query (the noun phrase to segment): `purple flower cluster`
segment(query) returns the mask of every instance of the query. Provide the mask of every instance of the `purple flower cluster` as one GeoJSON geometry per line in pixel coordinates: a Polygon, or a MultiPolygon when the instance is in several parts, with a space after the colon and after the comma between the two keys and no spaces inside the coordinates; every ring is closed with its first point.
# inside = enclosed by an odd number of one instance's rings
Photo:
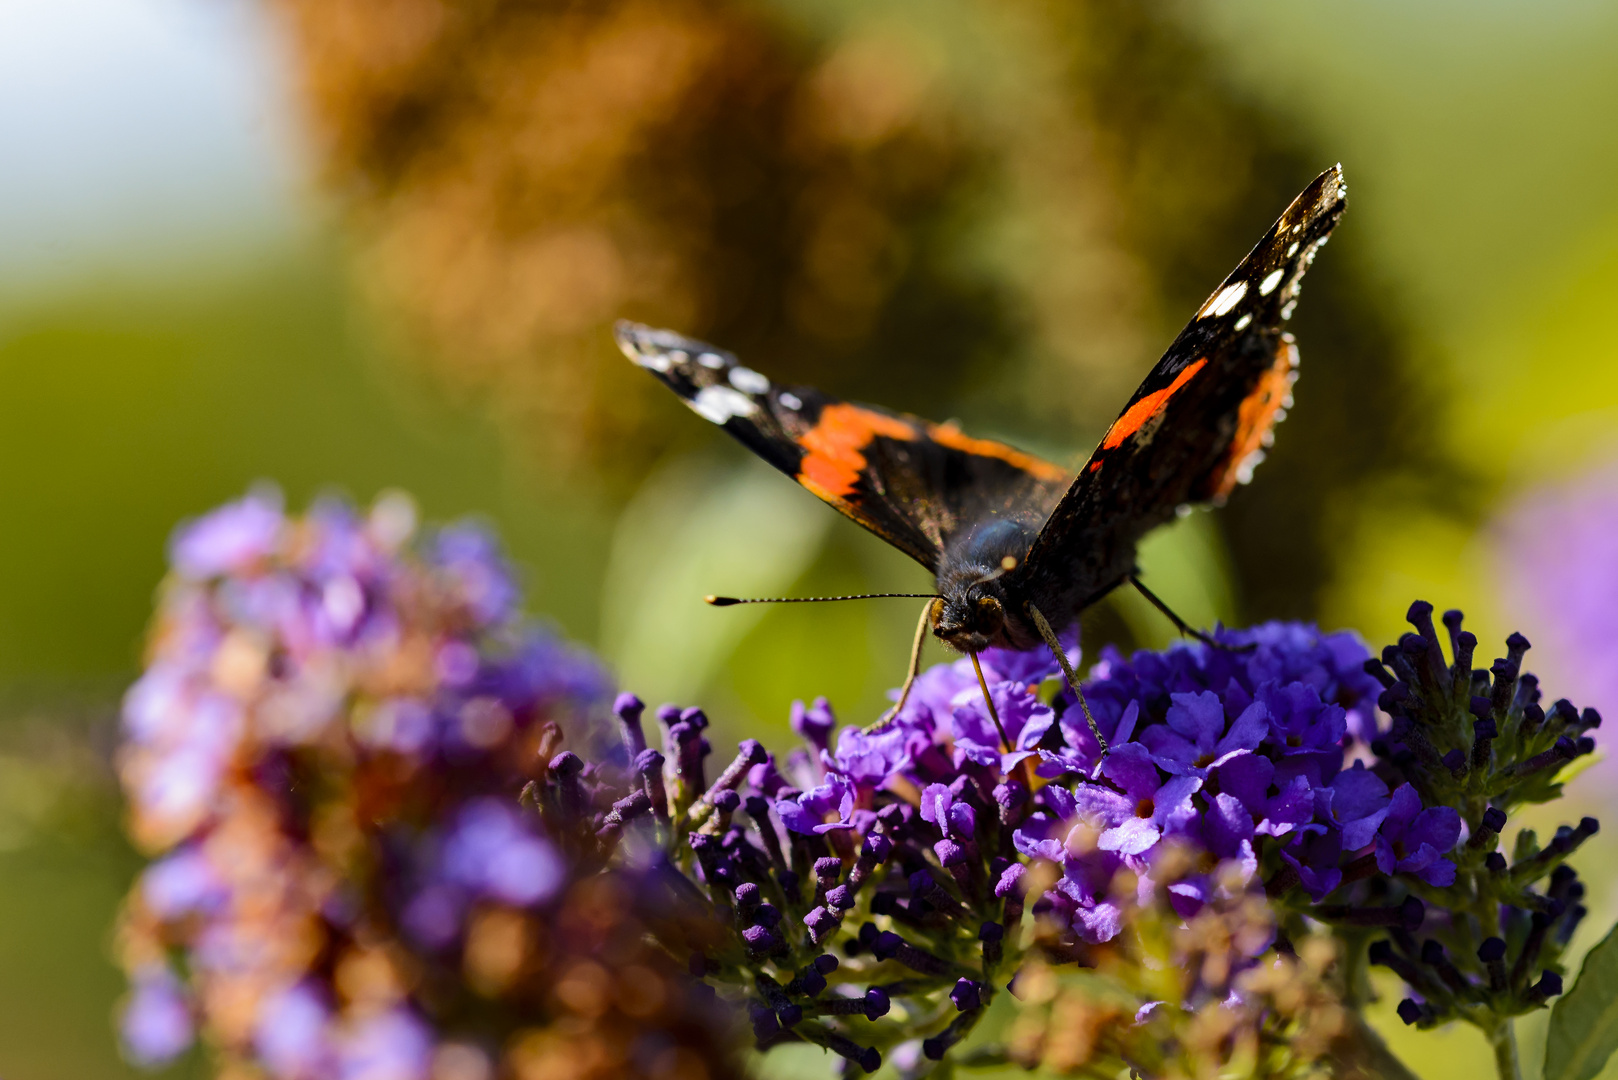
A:
{"type": "Polygon", "coordinates": [[[574,1075],[632,1075],[622,1056],[663,1039],[660,1015],[683,1031],[724,1033],[689,997],[657,989],[671,965],[647,951],[632,912],[596,931],[587,915],[627,889],[588,865],[517,802],[524,784],[556,773],[563,730],[582,733],[606,711],[608,683],[596,662],[517,616],[517,588],[491,537],[464,525],[418,536],[409,503],[385,497],[366,515],[334,501],[291,519],[269,495],[254,494],[178,531],[145,673],[126,695],[120,762],[134,839],[156,857],[132,888],[122,920],[119,948],[133,988],[121,1018],[126,1052],[138,1064],[158,1064],[185,1050],[201,1026],[222,1059],[278,1080],[428,1078],[455,1064],[455,1075],[491,1075],[496,1068],[574,1075]],[[669,1001],[624,1017],[596,1007],[571,1041],[546,1035],[562,1006],[546,989],[582,963],[610,989],[615,974],[589,957],[594,949],[624,958],[630,982],[669,1001]],[[652,1043],[625,1033],[638,1023],[652,1043]]]}
{"type": "Polygon", "coordinates": [[[419,558],[405,547],[415,536],[414,510],[403,497],[384,498],[364,517],[340,501],[319,503],[304,519],[286,519],[273,496],[255,493],[178,531],[171,547],[174,572],[166,584],[146,670],[125,698],[121,771],[133,814],[133,833],[141,846],[159,850],[206,828],[234,774],[261,753],[322,748],[337,738],[354,738],[366,751],[467,764],[483,756],[555,701],[601,699],[608,686],[595,661],[516,620],[514,584],[491,539],[474,526],[450,527],[418,541],[419,558]]]}
{"type": "Polygon", "coordinates": [[[1498,849],[1500,832],[1519,806],[1552,801],[1562,794],[1563,766],[1594,751],[1593,732],[1602,720],[1594,709],[1577,710],[1566,698],[1542,708],[1538,678],[1521,670],[1530,642],[1515,632],[1506,641],[1506,653],[1485,669],[1473,667],[1478,641],[1463,628],[1462,612],[1451,610],[1441,616],[1450,655],[1446,656],[1431,604],[1417,601],[1406,615],[1414,629],[1365,668],[1384,688],[1378,699],[1392,724],[1374,743],[1381,772],[1402,783],[1390,802],[1374,851],[1350,865],[1354,870],[1401,874],[1428,884],[1422,895],[1433,907],[1423,912],[1414,896],[1405,897],[1409,918],[1389,920],[1392,936],[1371,946],[1368,957],[1402,975],[1413,994],[1398,1007],[1404,1021],[1428,1027],[1461,1017],[1497,1037],[1508,1018],[1539,1008],[1562,990],[1561,954],[1585,913],[1582,884],[1565,860],[1599,828],[1593,817],[1559,829],[1543,847],[1533,829],[1519,829],[1509,857],[1498,849]],[[1450,806],[1464,821],[1468,842],[1448,851],[1450,806]]]}
{"type": "MultiPolygon", "coordinates": [[[[828,704],[794,705],[793,725],[807,745],[781,765],[754,744],[725,774],[747,777],[729,804],[749,814],[753,828],[732,821],[712,840],[696,834],[697,876],[739,913],[739,952],[774,957],[783,972],[817,962],[817,948],[844,941],[840,979],[861,979],[879,972],[864,957],[905,968],[911,1014],[947,993],[960,1009],[959,1019],[919,1048],[936,1058],[967,1033],[995,991],[993,972],[1023,955],[1024,947],[1007,929],[1020,925],[1025,903],[1069,933],[1064,943],[1039,942],[1045,956],[1068,960],[1118,936],[1136,899],[1117,890],[1126,877],[1141,896],[1162,895],[1185,919],[1236,892],[1300,893],[1297,903],[1319,913],[1362,914],[1344,903],[1320,904],[1344,885],[1385,874],[1436,887],[1452,881],[1460,823],[1454,809],[1425,806],[1413,789],[1368,766],[1381,685],[1365,668],[1370,655],[1354,637],[1291,624],[1268,624],[1244,631],[1220,631],[1221,649],[1195,644],[1125,658],[1106,651],[1085,692],[1110,751],[1103,755],[1071,693],[1053,685],[1059,667],[1049,653],[989,650],[980,655],[989,702],[968,658],[925,671],[897,715],[872,729],[845,728],[834,738],[828,704]],[[1193,868],[1159,884],[1152,875],[1166,850],[1198,852],[1193,868]]],[[[854,1061],[867,1049],[907,1053],[897,1034],[870,1029],[850,1048],[843,1032],[803,1028],[817,1000],[794,998],[789,987],[777,1001],[767,993],[754,1017],[761,1046],[791,1034],[830,1046],[835,1035],[854,1061]]],[[[700,791],[700,757],[690,755],[692,711],[664,707],[666,758],[682,762],[666,778],[671,788],[700,791]]],[[[710,981],[725,982],[723,963],[702,962],[710,981]]]]}
{"type": "MultiPolygon", "coordinates": [[[[922,821],[936,825],[951,853],[972,830],[933,811],[937,792],[959,792],[956,811],[964,823],[981,813],[1006,824],[1011,849],[996,852],[1008,864],[993,885],[1002,896],[1014,892],[1024,859],[1041,859],[1061,867],[1061,877],[1039,900],[1040,908],[1069,923],[1082,942],[1108,941],[1121,926],[1109,885],[1121,869],[1147,876],[1155,850],[1166,842],[1185,843],[1257,874],[1267,847],[1287,870],[1281,877],[1318,901],[1344,883],[1344,858],[1375,851],[1381,872],[1412,875],[1430,885],[1448,885],[1455,867],[1445,856],[1460,838],[1460,817],[1449,807],[1425,808],[1409,784],[1393,788],[1365,763],[1377,731],[1378,682],[1365,671],[1368,650],[1350,633],[1324,635],[1305,625],[1272,623],[1241,631],[1219,630],[1220,649],[1195,643],[1125,659],[1109,648],[1084,688],[1090,709],[1110,748],[1104,757],[1069,689],[1052,698],[1039,691],[1059,670],[1049,653],[987,650],[980,657],[995,715],[990,715],[969,659],[934,667],[920,676],[910,698],[891,724],[875,733],[845,728],[833,753],[816,744],[824,774],[809,790],[777,799],[777,814],[799,832],[867,834],[877,792],[920,793],[922,821]],[[1033,793],[1025,786],[1025,760],[1046,783],[1033,793]]],[[[1174,884],[1176,901],[1188,916],[1207,900],[1212,881],[1191,876],[1174,884]]]]}
{"type": "MultiPolygon", "coordinates": [[[[1325,635],[1295,624],[1271,623],[1241,631],[1219,630],[1220,650],[1197,643],[1124,659],[1108,651],[1085,692],[1111,752],[1094,771],[1085,771],[1096,757],[1093,738],[1074,707],[1064,708],[1061,726],[1075,752],[1064,759],[1075,771],[1098,782],[1074,788],[1078,827],[1095,834],[1094,842],[1065,840],[1065,848],[1092,848],[1078,856],[1064,851],[1063,903],[1089,935],[1116,922],[1091,884],[1123,865],[1144,872],[1151,851],[1167,838],[1182,838],[1219,859],[1234,859],[1258,872],[1260,847],[1270,843],[1310,897],[1318,902],[1343,883],[1342,857],[1376,846],[1420,840],[1425,854],[1401,859],[1396,869],[1440,886],[1453,879],[1454,865],[1444,858],[1461,836],[1459,816],[1449,807],[1424,810],[1408,784],[1395,790],[1365,763],[1380,685],[1363,670],[1368,651],[1350,634],[1325,635]],[[1413,799],[1420,817],[1390,816],[1390,806],[1407,807],[1413,799]]],[[[1192,880],[1175,886],[1188,915],[1206,898],[1205,885],[1192,880]]],[[[1052,829],[1065,825],[1072,815],[1053,815],[1042,824],[1048,858],[1052,829]]]]}

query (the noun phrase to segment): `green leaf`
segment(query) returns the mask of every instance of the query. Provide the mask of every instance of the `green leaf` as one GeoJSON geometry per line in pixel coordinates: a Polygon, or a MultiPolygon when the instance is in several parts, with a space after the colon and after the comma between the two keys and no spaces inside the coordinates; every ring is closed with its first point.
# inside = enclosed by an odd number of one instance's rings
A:
{"type": "Polygon", "coordinates": [[[1590,1080],[1601,1071],[1608,1058],[1618,1047],[1618,925],[1586,955],[1576,985],[1554,1005],[1548,1030],[1543,1080],[1590,1080]]]}
{"type": "Polygon", "coordinates": [[[1605,759],[1606,755],[1602,750],[1597,752],[1583,755],[1566,764],[1553,778],[1553,785],[1564,785],[1572,780],[1594,765],[1599,763],[1605,759]]]}

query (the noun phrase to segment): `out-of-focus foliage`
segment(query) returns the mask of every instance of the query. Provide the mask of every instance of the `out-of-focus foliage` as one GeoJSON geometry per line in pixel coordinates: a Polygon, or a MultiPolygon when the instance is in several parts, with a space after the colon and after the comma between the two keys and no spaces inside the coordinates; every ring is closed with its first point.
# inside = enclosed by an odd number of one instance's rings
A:
{"type": "Polygon", "coordinates": [[[885,372],[891,388],[929,376],[948,389],[967,358],[993,338],[998,309],[981,284],[949,271],[959,243],[950,231],[980,152],[927,94],[927,59],[866,48],[828,57],[751,5],[689,3],[357,3],[285,4],[301,54],[303,81],[327,176],[353,213],[369,278],[471,380],[493,386],[547,451],[604,459],[633,473],[667,436],[647,414],[648,388],[615,357],[603,329],[621,314],[692,327],[744,350],[780,355],[790,373],[846,385],[882,351],[904,355],[885,372]]]}
{"type": "MultiPolygon", "coordinates": [[[[1075,456],[1116,411],[1147,366],[1298,185],[1332,157],[1289,138],[1221,83],[1203,51],[1168,11],[1107,4],[944,4],[564,3],[283,0],[322,173],[348,214],[365,280],[458,385],[482,388],[549,460],[601,463],[620,479],[643,475],[651,454],[708,436],[612,353],[606,326],[622,314],[675,327],[731,347],[774,376],[926,414],[954,413],[1075,456]]],[[[1244,604],[1254,614],[1308,614],[1329,571],[1328,508],[1379,474],[1435,475],[1410,424],[1409,337],[1394,306],[1368,285],[1348,246],[1324,260],[1297,321],[1309,375],[1264,483],[1223,517],[1244,604]]]]}

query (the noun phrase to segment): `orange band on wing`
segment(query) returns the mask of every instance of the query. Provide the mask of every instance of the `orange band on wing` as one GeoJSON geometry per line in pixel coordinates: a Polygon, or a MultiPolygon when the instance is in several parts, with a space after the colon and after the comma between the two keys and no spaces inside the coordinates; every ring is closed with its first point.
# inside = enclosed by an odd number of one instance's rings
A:
{"type": "Polygon", "coordinates": [[[824,407],[815,426],[797,440],[807,452],[800,465],[798,480],[826,501],[837,501],[853,493],[861,472],[868,462],[862,451],[879,435],[906,441],[915,439],[918,433],[911,425],[895,418],[850,404],[840,403],[824,407]]]}
{"type": "Polygon", "coordinates": [[[952,424],[947,423],[940,425],[929,425],[927,434],[936,442],[944,446],[974,455],[993,458],[1003,461],[1040,479],[1056,482],[1066,481],[1071,475],[1066,469],[998,442],[969,437],[952,424]]]}
{"type": "Polygon", "coordinates": [[[1181,371],[1169,386],[1142,397],[1128,408],[1109,429],[1101,444],[1101,449],[1110,450],[1120,445],[1130,436],[1139,431],[1144,424],[1165,407],[1169,399],[1183,387],[1208,362],[1204,356],[1181,371]]]}
{"type": "Polygon", "coordinates": [[[1263,373],[1255,387],[1239,405],[1236,430],[1227,453],[1210,477],[1209,496],[1218,500],[1228,496],[1242,479],[1245,470],[1249,476],[1263,449],[1267,435],[1278,421],[1284,418],[1298,358],[1297,348],[1288,338],[1279,345],[1273,365],[1263,373]]]}

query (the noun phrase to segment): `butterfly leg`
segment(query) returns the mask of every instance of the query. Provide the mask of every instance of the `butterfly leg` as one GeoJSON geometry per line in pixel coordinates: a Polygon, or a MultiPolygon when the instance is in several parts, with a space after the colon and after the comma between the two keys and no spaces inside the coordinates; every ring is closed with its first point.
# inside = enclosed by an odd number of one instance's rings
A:
{"type": "MultiPolygon", "coordinates": [[[[982,670],[978,653],[969,653],[979,684],[987,711],[1000,738],[1001,752],[1008,755],[1013,749],[1013,745],[1000,719],[982,670]]],[[[1031,758],[1025,758],[1021,761],[1019,771],[1023,782],[1028,791],[1033,792],[1036,787],[1036,777],[1031,758]]]]}
{"type": "Polygon", "coordinates": [[[1254,650],[1255,645],[1234,646],[1220,642],[1209,635],[1191,627],[1160,598],[1148,589],[1137,574],[1131,573],[1128,579],[1135,589],[1170,621],[1182,635],[1190,636],[1211,647],[1232,652],[1245,652],[1254,650]]]}
{"type": "Polygon", "coordinates": [[[1092,734],[1100,747],[1102,759],[1106,757],[1110,749],[1106,738],[1102,735],[1083,694],[1078,677],[1074,671],[1061,644],[1046,618],[1033,604],[1029,603],[1027,608],[1039,632],[1059,662],[1065,677],[1080,705],[1092,734]]]}
{"type": "Polygon", "coordinates": [[[1012,749],[1012,744],[999,717],[982,670],[978,655],[975,651],[969,654],[983,695],[986,708],[1000,738],[1001,753],[1010,753],[1012,749]]]}
{"type": "Polygon", "coordinates": [[[880,717],[876,722],[864,729],[867,734],[881,730],[895,718],[904,707],[914,684],[919,674],[926,639],[931,626],[931,616],[937,601],[933,600],[924,606],[918,624],[914,640],[907,676],[898,699],[894,706],[880,717]]]}

